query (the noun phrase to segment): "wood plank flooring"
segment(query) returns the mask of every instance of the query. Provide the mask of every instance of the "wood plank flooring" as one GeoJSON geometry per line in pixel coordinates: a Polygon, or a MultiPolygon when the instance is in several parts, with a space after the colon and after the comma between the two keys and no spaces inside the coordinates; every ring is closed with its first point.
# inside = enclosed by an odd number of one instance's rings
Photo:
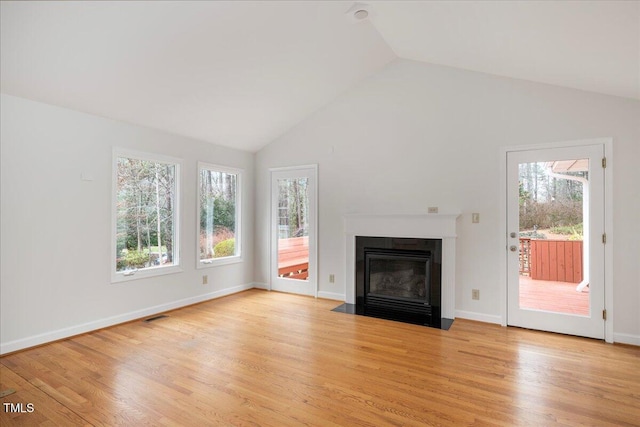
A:
{"type": "Polygon", "coordinates": [[[459,320],[448,331],[329,311],[340,303],[256,289],[168,313],[169,317],[151,322],[133,322],[10,355],[0,358],[1,389],[14,388],[17,392],[0,400],[13,403],[33,403],[34,413],[0,413],[1,425],[188,426],[430,426],[521,426],[586,425],[609,426],[640,426],[640,347],[607,344],[599,341],[459,320]]]}

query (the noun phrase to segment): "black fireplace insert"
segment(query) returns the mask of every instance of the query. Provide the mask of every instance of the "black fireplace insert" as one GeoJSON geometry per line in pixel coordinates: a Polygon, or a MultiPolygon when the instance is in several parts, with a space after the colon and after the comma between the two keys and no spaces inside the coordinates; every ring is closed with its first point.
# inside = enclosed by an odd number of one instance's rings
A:
{"type": "Polygon", "coordinates": [[[441,328],[441,275],[442,239],[395,238],[356,236],[356,314],[364,315],[441,328]]]}

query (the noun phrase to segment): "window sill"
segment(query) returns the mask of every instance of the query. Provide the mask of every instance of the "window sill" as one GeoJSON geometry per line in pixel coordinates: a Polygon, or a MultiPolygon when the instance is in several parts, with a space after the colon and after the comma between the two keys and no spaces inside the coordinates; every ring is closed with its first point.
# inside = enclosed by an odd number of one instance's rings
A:
{"type": "Polygon", "coordinates": [[[232,256],[228,257],[215,259],[204,260],[207,262],[199,261],[196,268],[203,269],[208,268],[225,265],[235,264],[243,262],[242,256],[232,256]]]}
{"type": "Polygon", "coordinates": [[[184,270],[178,265],[174,266],[160,267],[149,268],[142,270],[136,270],[135,272],[129,273],[122,272],[112,273],[111,283],[117,283],[126,282],[130,281],[161,276],[172,274],[180,273],[184,270]]]}

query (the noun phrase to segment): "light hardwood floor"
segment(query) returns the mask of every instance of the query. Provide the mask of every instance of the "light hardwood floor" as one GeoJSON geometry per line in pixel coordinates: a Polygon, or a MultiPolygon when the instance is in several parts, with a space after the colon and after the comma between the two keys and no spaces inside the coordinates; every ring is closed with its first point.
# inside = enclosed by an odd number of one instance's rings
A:
{"type": "Polygon", "coordinates": [[[137,321],[9,355],[0,359],[2,390],[12,388],[18,391],[0,401],[35,405],[33,413],[0,413],[2,425],[172,425],[198,426],[217,425],[260,426],[362,426],[563,425],[640,426],[640,347],[607,344],[599,341],[459,320],[447,331],[329,311],[340,303],[287,294],[253,290],[167,313],[169,317],[149,323],[137,321]]]}

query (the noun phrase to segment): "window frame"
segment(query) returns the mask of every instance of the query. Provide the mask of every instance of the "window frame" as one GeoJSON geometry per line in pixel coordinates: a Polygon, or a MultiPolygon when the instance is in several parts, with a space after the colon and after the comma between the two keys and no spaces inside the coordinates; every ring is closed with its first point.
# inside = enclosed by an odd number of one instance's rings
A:
{"type": "Polygon", "coordinates": [[[242,183],[244,170],[242,169],[204,162],[198,162],[196,183],[197,187],[196,208],[196,269],[202,269],[243,262],[242,239],[242,183]],[[219,258],[212,258],[205,260],[200,260],[200,237],[201,209],[200,202],[202,194],[201,187],[201,172],[203,169],[230,174],[236,175],[235,218],[234,247],[236,251],[236,255],[219,258]]]}
{"type": "Polygon", "coordinates": [[[111,283],[119,283],[183,272],[181,264],[181,222],[182,188],[181,189],[183,163],[182,159],[160,154],[114,147],[112,153],[112,179],[111,218],[111,244],[110,259],[111,283]],[[118,213],[117,209],[118,191],[118,158],[126,158],[175,165],[175,195],[173,201],[173,237],[174,241],[173,250],[173,265],[167,266],[149,267],[128,273],[117,271],[117,239],[118,213]]]}

